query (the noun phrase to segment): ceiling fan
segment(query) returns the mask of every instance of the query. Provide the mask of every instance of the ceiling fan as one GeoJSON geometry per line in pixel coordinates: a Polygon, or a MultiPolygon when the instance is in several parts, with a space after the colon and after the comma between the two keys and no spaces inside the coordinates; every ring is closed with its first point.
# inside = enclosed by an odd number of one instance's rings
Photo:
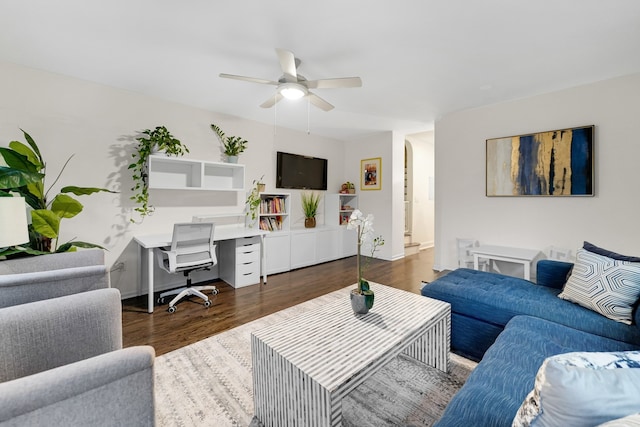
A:
{"type": "Polygon", "coordinates": [[[306,96],[311,104],[325,111],[329,111],[335,107],[309,90],[310,89],[341,88],[362,87],[361,77],[329,78],[331,79],[308,80],[303,76],[297,73],[297,69],[301,62],[291,51],[276,48],[276,52],[282,69],[283,75],[276,81],[264,79],[221,73],[220,77],[277,86],[277,93],[259,106],[263,108],[270,108],[283,98],[292,99],[298,99],[306,96]]]}

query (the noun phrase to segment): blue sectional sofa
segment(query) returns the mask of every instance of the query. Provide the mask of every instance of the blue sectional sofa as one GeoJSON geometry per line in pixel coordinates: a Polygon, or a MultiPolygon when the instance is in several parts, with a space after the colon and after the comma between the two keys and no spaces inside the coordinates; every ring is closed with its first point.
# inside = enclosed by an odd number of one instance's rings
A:
{"type": "Polygon", "coordinates": [[[545,359],[558,354],[579,351],[602,352],[640,350],[640,313],[635,309],[632,325],[623,324],[581,306],[558,297],[573,265],[569,263],[543,260],[537,264],[537,283],[498,274],[465,269],[455,270],[431,283],[426,283],[421,290],[422,295],[451,303],[452,323],[451,339],[452,351],[467,357],[481,361],[462,388],[450,402],[436,426],[510,426],[524,399],[533,388],[536,374],[545,359]]]}

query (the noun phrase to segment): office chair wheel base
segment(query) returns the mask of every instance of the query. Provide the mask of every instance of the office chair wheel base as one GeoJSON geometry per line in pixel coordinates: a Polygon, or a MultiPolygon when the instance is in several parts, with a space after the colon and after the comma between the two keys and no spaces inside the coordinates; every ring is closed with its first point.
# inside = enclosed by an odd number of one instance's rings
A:
{"type": "Polygon", "coordinates": [[[160,305],[163,305],[165,303],[165,299],[164,297],[160,297],[157,299],[157,303],[160,305]]]}
{"type": "Polygon", "coordinates": [[[206,300],[204,303],[204,306],[208,308],[209,307],[211,306],[211,302],[210,300],[206,300]]]}
{"type": "Polygon", "coordinates": [[[219,290],[217,289],[213,289],[215,290],[212,290],[211,294],[213,295],[217,295],[219,292],[219,290]]]}
{"type": "Polygon", "coordinates": [[[171,306],[168,308],[168,312],[170,313],[174,313],[178,310],[177,309],[175,306],[171,306]]]}

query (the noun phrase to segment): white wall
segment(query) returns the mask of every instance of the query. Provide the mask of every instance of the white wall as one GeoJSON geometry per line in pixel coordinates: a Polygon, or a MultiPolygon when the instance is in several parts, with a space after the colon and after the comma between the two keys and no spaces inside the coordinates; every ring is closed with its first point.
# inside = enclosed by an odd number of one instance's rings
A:
{"type": "Polygon", "coordinates": [[[544,250],[552,245],[570,248],[575,252],[585,240],[624,254],[640,255],[640,232],[638,226],[640,207],[640,195],[638,188],[640,181],[638,126],[640,114],[640,74],[637,74],[530,98],[450,114],[437,121],[435,127],[436,183],[436,244],[435,265],[437,269],[450,269],[456,267],[455,237],[474,237],[487,244],[506,245],[544,250]],[[485,197],[485,139],[558,129],[595,124],[595,197],[485,197]]]}
{"type": "Polygon", "coordinates": [[[346,144],[345,154],[346,162],[345,167],[347,179],[356,184],[356,191],[359,196],[359,208],[365,214],[373,213],[375,234],[383,236],[385,243],[376,254],[377,258],[388,260],[398,259],[404,257],[404,246],[403,242],[404,224],[403,185],[404,137],[393,132],[381,132],[353,140],[346,144]],[[360,187],[360,163],[362,159],[376,158],[381,157],[381,190],[370,190],[362,191],[360,187]]]}
{"type": "Polygon", "coordinates": [[[420,244],[421,249],[433,247],[435,238],[435,200],[432,186],[435,175],[434,152],[434,132],[430,131],[405,136],[412,154],[409,159],[410,163],[408,167],[413,178],[411,181],[413,213],[412,218],[412,241],[420,244]]]}
{"type": "MultiPolygon", "coordinates": [[[[156,212],[139,224],[129,222],[134,206],[130,200],[132,181],[129,169],[137,131],[163,124],[191,150],[185,157],[219,162],[221,158],[220,144],[208,125],[215,122],[229,135],[237,135],[249,140],[247,151],[240,156],[240,163],[246,164],[246,188],[248,192],[253,180],[264,174],[268,191],[292,192],[292,227],[297,225],[303,218],[299,200],[299,191],[275,190],[275,166],[277,150],[326,158],[329,165],[328,187],[330,192],[337,192],[341,183],[345,181],[344,142],[280,128],[274,133],[274,127],[63,76],[0,62],[0,145],[5,146],[12,140],[24,141],[20,128],[26,130],[36,140],[47,163],[47,175],[49,184],[70,155],[75,154],[55,189],[68,185],[104,187],[121,192],[117,194],[100,194],[79,197],[86,209],[75,218],[62,221],[61,242],[74,238],[102,245],[108,249],[107,262],[109,266],[123,261],[125,270],[112,272],[112,284],[121,290],[124,297],[146,293],[137,286],[138,259],[137,246],[132,240],[134,235],[170,232],[173,222],[190,221],[194,214],[241,212],[244,208],[245,194],[218,192],[192,192],[178,195],[151,189],[150,200],[156,207],[156,212]]],[[[317,222],[324,223],[323,216],[317,222]]]]}

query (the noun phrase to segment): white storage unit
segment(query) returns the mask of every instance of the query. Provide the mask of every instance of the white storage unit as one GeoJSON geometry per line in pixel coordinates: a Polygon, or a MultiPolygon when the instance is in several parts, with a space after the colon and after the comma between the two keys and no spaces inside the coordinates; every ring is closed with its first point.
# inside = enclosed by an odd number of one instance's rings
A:
{"type": "Polygon", "coordinates": [[[290,250],[291,258],[291,269],[294,269],[316,264],[316,239],[317,229],[313,228],[307,229],[291,230],[290,250]]]}
{"type": "Polygon", "coordinates": [[[358,196],[355,194],[346,194],[341,193],[337,194],[325,194],[325,220],[327,225],[346,225],[347,222],[353,211],[358,208],[358,196]]]}
{"type": "Polygon", "coordinates": [[[280,232],[271,232],[269,235],[265,236],[266,258],[266,271],[268,275],[288,271],[291,269],[291,263],[290,256],[291,252],[290,233],[288,232],[278,231],[280,232]]]}
{"type": "Polygon", "coordinates": [[[260,274],[261,270],[260,261],[260,236],[251,237],[220,241],[219,243],[220,249],[219,253],[220,259],[218,263],[220,274],[220,278],[235,288],[238,288],[260,283],[260,274]]]}
{"type": "Polygon", "coordinates": [[[204,190],[221,191],[244,191],[244,165],[216,162],[212,162],[156,155],[151,155],[148,159],[149,188],[154,189],[204,190]]]}

